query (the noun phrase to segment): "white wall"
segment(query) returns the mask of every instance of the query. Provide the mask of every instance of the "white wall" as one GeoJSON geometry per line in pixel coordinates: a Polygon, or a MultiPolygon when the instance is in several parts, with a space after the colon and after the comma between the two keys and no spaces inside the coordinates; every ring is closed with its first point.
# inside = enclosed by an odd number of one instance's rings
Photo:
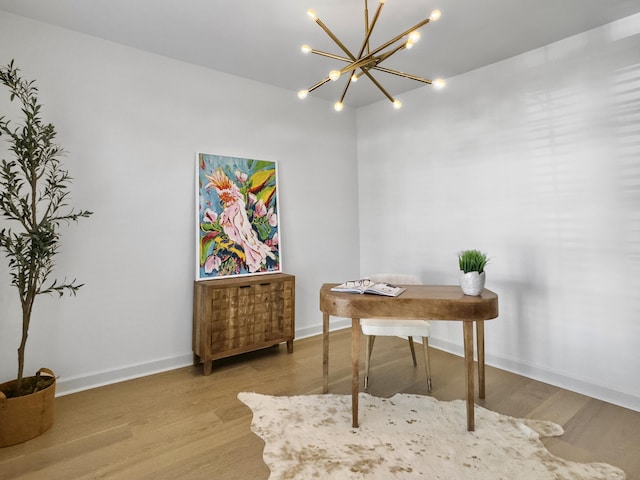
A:
{"type": "MultiPolygon", "coordinates": [[[[486,340],[488,363],[640,411],[640,355],[637,342],[640,337],[640,41],[640,14],[449,80],[447,88],[439,93],[426,86],[402,96],[403,109],[396,112],[384,101],[357,111],[361,249],[361,272],[402,271],[418,273],[426,283],[457,284],[457,251],[468,248],[480,248],[491,256],[486,286],[500,294],[500,318],[487,323],[486,340]]],[[[434,345],[461,353],[461,325],[434,322],[434,345]]]]}
{"type": "MultiPolygon", "coordinates": [[[[293,93],[135,50],[0,12],[0,65],[14,57],[27,77],[38,80],[45,119],[57,125],[59,142],[69,151],[65,162],[75,179],[71,195],[76,206],[95,211],[94,216],[66,229],[57,271],[86,283],[76,298],[40,298],[28,347],[28,370],[49,365],[60,375],[60,393],[188,364],[191,358],[191,294],[193,275],[193,157],[195,150],[279,161],[284,270],[297,276],[297,335],[320,332],[317,292],[322,282],[383,270],[418,272],[426,282],[456,284],[456,253],[462,248],[480,248],[492,255],[487,286],[500,294],[500,318],[487,323],[487,356],[491,364],[640,410],[640,355],[637,351],[640,274],[640,16],[635,16],[450,80],[442,93],[423,87],[400,97],[405,107],[395,112],[386,101],[358,110],[357,115],[346,110],[336,116],[329,103],[310,97],[302,106],[293,93]],[[360,209],[343,207],[360,202],[360,209]]],[[[4,265],[0,264],[0,309],[3,320],[0,324],[0,381],[14,378],[19,331],[19,305],[4,265]]],[[[462,350],[459,324],[434,324],[434,345],[457,352],[462,350]]],[[[0,94],[0,112],[13,111],[6,95],[0,94]]]]}
{"type": "MultiPolygon", "coordinates": [[[[340,207],[357,204],[355,113],[345,110],[337,117],[328,103],[311,97],[302,105],[294,93],[190,65],[0,12],[0,64],[6,66],[13,57],[26,78],[37,80],[45,120],[56,124],[59,142],[68,152],[64,165],[75,179],[72,188],[73,205],[96,212],[92,217],[64,230],[63,249],[56,266],[60,276],[76,277],[86,284],[75,297],[62,299],[42,297],[37,301],[27,354],[27,371],[48,365],[60,376],[58,392],[63,393],[191,363],[192,284],[194,276],[194,155],[195,151],[278,161],[280,212],[284,271],[296,275],[296,323],[298,337],[322,331],[317,293],[322,282],[350,277],[358,274],[358,210],[340,207]]],[[[20,315],[17,291],[8,285],[7,261],[0,259],[0,382],[15,378],[20,315]]],[[[0,90],[0,115],[13,112],[7,92],[0,90]]],[[[0,152],[6,158],[6,142],[0,152]]]]}

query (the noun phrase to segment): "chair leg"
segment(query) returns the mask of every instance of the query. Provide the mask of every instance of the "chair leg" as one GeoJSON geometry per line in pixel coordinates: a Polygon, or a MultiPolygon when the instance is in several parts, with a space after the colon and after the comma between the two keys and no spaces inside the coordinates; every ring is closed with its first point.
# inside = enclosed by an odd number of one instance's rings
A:
{"type": "Polygon", "coordinates": [[[410,336],[408,338],[412,357],[414,366],[418,366],[417,365],[415,350],[414,345],[413,338],[414,337],[410,336]]]}
{"type": "Polygon", "coordinates": [[[370,359],[375,339],[375,336],[371,335],[372,336],[368,336],[366,344],[365,363],[364,389],[367,390],[368,388],[369,379],[370,359]]]}
{"type": "Polygon", "coordinates": [[[431,392],[432,390],[432,386],[431,371],[429,353],[429,341],[428,337],[422,337],[423,350],[427,380],[428,391],[431,392]]]}

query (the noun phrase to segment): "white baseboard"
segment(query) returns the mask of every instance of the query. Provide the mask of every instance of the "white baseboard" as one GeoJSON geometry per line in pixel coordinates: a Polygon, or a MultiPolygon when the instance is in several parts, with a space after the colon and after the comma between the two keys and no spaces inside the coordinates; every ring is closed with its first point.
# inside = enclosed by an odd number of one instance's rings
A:
{"type": "MultiPolygon", "coordinates": [[[[487,354],[485,360],[488,365],[536,380],[636,411],[640,411],[640,398],[608,388],[526,364],[508,358],[487,354]]],[[[94,373],[77,377],[65,378],[59,378],[56,387],[56,396],[61,396],[85,390],[192,365],[193,361],[192,353],[158,360],[108,371],[94,373]]],[[[432,337],[430,341],[430,346],[458,356],[463,356],[463,350],[462,346],[432,337]]],[[[296,338],[301,339],[322,333],[322,326],[318,325],[301,329],[296,331],[296,338]]],[[[331,319],[331,331],[350,328],[351,324],[351,319],[331,319]]]]}
{"type": "MultiPolygon", "coordinates": [[[[640,398],[632,395],[571,377],[520,362],[504,357],[485,354],[485,364],[491,366],[564,389],[578,393],[619,406],[640,412],[640,398]]],[[[429,341],[430,346],[462,357],[464,354],[462,346],[431,337],[429,341]]]]}
{"type": "MultiPolygon", "coordinates": [[[[300,339],[322,334],[322,324],[314,326],[296,330],[296,339],[300,339]]],[[[330,331],[334,331],[343,329],[351,327],[352,321],[351,319],[343,318],[338,318],[332,317],[330,325],[330,331]]]]}
{"type": "MultiPolygon", "coordinates": [[[[56,385],[56,396],[62,396],[90,389],[146,376],[192,365],[193,361],[193,354],[187,354],[161,359],[154,361],[101,372],[96,372],[81,376],[67,378],[59,377],[56,385]]],[[[300,329],[296,331],[296,340],[320,334],[322,333],[322,325],[300,329]]],[[[351,327],[351,319],[331,319],[331,331],[351,327]]]]}
{"type": "Polygon", "coordinates": [[[66,378],[62,377],[57,380],[56,387],[56,396],[62,396],[102,386],[142,377],[188,366],[193,364],[193,354],[176,356],[145,363],[128,366],[118,369],[100,372],[95,372],[88,375],[66,378]]]}

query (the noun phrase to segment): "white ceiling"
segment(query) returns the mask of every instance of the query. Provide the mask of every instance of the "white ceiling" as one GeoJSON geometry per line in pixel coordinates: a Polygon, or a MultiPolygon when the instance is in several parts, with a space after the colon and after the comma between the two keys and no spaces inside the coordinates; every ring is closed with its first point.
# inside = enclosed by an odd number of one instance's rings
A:
{"type": "MultiPolygon", "coordinates": [[[[307,88],[327,76],[328,71],[345,65],[329,58],[301,54],[300,46],[306,43],[317,49],[342,55],[341,51],[306,14],[307,9],[313,8],[320,18],[350,50],[357,52],[364,37],[364,0],[153,0],[0,0],[0,10],[31,18],[176,59],[291,90],[293,95],[300,89],[307,88]]],[[[371,40],[372,48],[385,42],[425,18],[436,8],[442,10],[442,18],[421,28],[422,39],[413,49],[399,52],[385,62],[384,66],[431,79],[451,77],[510,57],[639,12],[640,0],[387,0],[371,40]]],[[[380,91],[364,78],[349,89],[345,104],[359,107],[385,98],[380,91]]],[[[394,96],[424,85],[414,81],[378,72],[375,77],[394,96]]],[[[340,97],[346,78],[323,86],[311,94],[334,101],[340,97]]],[[[369,0],[369,12],[372,17],[377,7],[377,0],[369,0]]]]}

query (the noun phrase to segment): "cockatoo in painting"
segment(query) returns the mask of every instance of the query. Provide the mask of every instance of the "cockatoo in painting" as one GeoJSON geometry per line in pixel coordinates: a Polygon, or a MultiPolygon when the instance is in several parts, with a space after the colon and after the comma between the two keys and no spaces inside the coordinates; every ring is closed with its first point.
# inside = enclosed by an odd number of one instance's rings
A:
{"type": "Polygon", "coordinates": [[[233,241],[242,247],[246,257],[245,262],[250,273],[258,271],[267,258],[276,259],[268,245],[260,241],[248,218],[246,211],[246,204],[243,197],[238,188],[226,175],[222,170],[218,169],[211,176],[205,175],[209,182],[204,188],[214,187],[223,205],[223,210],[219,217],[219,221],[225,234],[233,241]]]}

